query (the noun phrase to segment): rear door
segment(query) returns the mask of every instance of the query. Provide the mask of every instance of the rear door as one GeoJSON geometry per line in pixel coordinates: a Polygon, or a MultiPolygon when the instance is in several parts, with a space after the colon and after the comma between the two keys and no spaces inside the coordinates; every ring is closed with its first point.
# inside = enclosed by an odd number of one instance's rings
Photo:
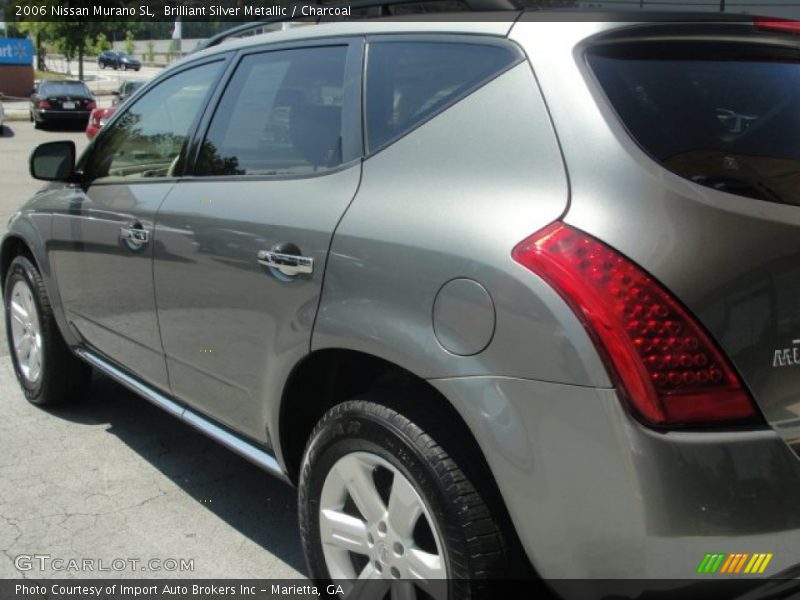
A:
{"type": "Polygon", "coordinates": [[[204,120],[205,133],[199,137],[193,174],[177,184],[160,209],[156,226],[155,283],[159,322],[173,393],[182,401],[257,440],[265,440],[267,415],[293,365],[309,351],[311,332],[318,304],[327,255],[334,229],[355,194],[361,174],[360,72],[362,41],[339,39],[294,47],[267,47],[243,53],[216,108],[204,120]]]}
{"type": "Polygon", "coordinates": [[[67,319],[86,345],[122,365],[150,384],[168,390],[167,376],[156,317],[152,265],[154,245],[153,230],[156,211],[174,184],[190,131],[222,69],[223,60],[219,60],[185,69],[160,82],[129,107],[101,134],[80,165],[86,182],[84,187],[73,187],[54,216],[52,240],[48,245],[67,319]]]}

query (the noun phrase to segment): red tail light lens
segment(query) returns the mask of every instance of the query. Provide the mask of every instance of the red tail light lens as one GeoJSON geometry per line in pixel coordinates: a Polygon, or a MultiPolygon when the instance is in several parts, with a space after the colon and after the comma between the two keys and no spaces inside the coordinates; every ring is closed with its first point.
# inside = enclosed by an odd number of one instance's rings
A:
{"type": "Polygon", "coordinates": [[[761,30],[793,34],[800,35],[800,21],[785,20],[766,17],[755,17],[753,22],[756,29],[761,30]]]}
{"type": "Polygon", "coordinates": [[[45,100],[40,100],[38,103],[38,107],[41,108],[47,109],[51,108],[49,101],[45,100]]]}
{"type": "Polygon", "coordinates": [[[748,419],[757,415],[754,405],[729,363],[700,325],[666,289],[630,260],[591,236],[560,222],[555,222],[519,244],[511,254],[515,260],[543,278],[569,303],[595,342],[620,390],[639,417],[650,424],[664,426],[748,419]]]}

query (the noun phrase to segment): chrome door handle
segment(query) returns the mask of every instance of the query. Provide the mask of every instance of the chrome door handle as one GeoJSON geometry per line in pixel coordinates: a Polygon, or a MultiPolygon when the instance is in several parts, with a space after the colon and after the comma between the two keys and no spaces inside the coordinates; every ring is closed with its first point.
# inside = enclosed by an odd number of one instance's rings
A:
{"type": "Polygon", "coordinates": [[[262,250],[257,253],[257,259],[258,263],[265,267],[272,268],[287,276],[295,276],[299,274],[311,274],[313,271],[314,259],[312,258],[299,255],[281,253],[269,250],[262,250]]]}
{"type": "Polygon", "coordinates": [[[150,238],[150,232],[144,229],[132,227],[120,227],[120,235],[122,240],[127,240],[139,244],[146,244],[150,238]]]}

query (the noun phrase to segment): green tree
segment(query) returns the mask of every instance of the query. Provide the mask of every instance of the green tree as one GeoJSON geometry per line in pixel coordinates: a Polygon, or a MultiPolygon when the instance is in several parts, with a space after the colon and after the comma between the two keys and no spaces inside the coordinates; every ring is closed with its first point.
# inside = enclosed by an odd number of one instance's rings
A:
{"type": "Polygon", "coordinates": [[[126,54],[133,55],[135,50],[135,36],[132,31],[128,30],[125,35],[125,39],[123,47],[126,54]]]}
{"type": "Polygon", "coordinates": [[[100,31],[97,35],[94,40],[87,38],[86,49],[91,54],[98,55],[113,48],[112,44],[104,33],[100,31]]]}
{"type": "Polygon", "coordinates": [[[19,22],[18,26],[22,31],[26,31],[34,38],[38,54],[40,58],[38,68],[44,67],[41,60],[44,54],[43,49],[44,44],[57,53],[63,54],[68,61],[78,59],[79,79],[84,78],[83,65],[83,57],[87,49],[87,40],[93,39],[104,28],[103,23],[64,19],[57,21],[41,21],[19,22]]]}
{"type": "Polygon", "coordinates": [[[146,44],[146,60],[151,63],[154,62],[154,50],[155,46],[153,40],[148,40],[146,44]]]}

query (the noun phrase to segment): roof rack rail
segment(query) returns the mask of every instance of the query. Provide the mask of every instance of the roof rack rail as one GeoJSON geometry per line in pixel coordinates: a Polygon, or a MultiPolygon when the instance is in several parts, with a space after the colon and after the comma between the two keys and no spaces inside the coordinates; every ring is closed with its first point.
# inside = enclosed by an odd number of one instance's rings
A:
{"type": "MultiPolygon", "coordinates": [[[[451,2],[454,0],[353,0],[348,2],[319,2],[318,4],[327,8],[348,7],[353,10],[374,9],[375,13],[371,18],[377,18],[391,16],[390,7],[419,4],[426,5],[451,2]]],[[[299,17],[295,18],[278,16],[270,19],[245,23],[219,33],[198,44],[192,52],[195,52],[218,45],[227,39],[238,37],[257,30],[271,24],[296,21],[302,19],[306,22],[311,22],[308,17],[299,17]]],[[[501,11],[520,10],[514,0],[459,0],[459,3],[465,5],[467,12],[487,11],[501,11]]],[[[317,23],[323,18],[319,17],[315,19],[317,23]]]]}

